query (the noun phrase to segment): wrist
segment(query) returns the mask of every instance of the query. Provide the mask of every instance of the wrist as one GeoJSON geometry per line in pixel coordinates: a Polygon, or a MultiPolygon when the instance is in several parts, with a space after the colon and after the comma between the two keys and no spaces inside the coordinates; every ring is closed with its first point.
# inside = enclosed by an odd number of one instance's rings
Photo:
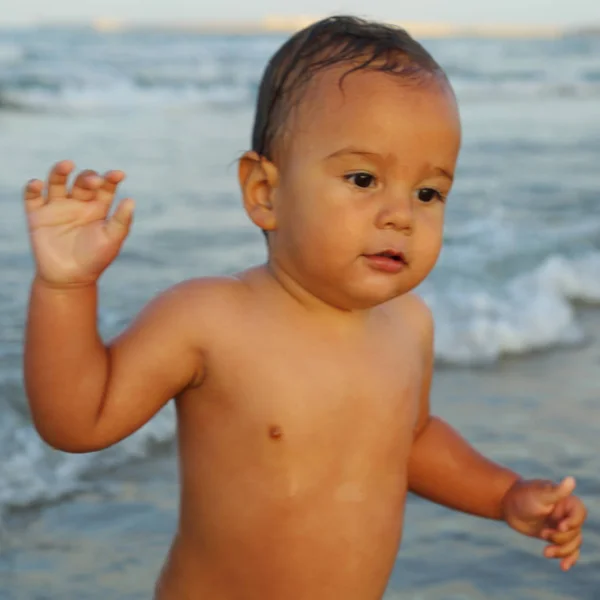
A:
{"type": "Polygon", "coordinates": [[[517,490],[525,483],[525,479],[515,474],[514,478],[511,484],[509,485],[504,494],[501,501],[501,520],[507,522],[510,516],[511,506],[511,501],[512,497],[517,490]]]}
{"type": "Polygon", "coordinates": [[[73,290],[95,289],[97,285],[97,280],[83,281],[56,281],[48,280],[38,273],[35,273],[32,284],[35,287],[39,289],[46,289],[61,292],[73,290]]]}

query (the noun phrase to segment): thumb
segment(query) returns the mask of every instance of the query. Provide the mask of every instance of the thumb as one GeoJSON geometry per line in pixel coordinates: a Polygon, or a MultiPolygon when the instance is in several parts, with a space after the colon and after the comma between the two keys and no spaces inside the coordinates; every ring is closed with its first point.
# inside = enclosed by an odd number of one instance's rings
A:
{"type": "Polygon", "coordinates": [[[133,200],[129,198],[121,202],[112,216],[106,221],[106,231],[109,237],[115,240],[122,240],[127,236],[133,219],[133,215],[135,204],[133,200]]]}
{"type": "Polygon", "coordinates": [[[557,485],[549,486],[548,490],[543,490],[541,497],[542,503],[547,506],[554,505],[559,501],[571,495],[576,486],[576,480],[570,476],[565,478],[557,485]]]}

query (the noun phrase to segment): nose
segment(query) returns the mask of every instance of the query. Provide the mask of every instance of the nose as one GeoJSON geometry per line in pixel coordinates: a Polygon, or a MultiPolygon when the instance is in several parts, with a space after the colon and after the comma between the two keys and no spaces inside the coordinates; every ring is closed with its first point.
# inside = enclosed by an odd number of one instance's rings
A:
{"type": "Polygon", "coordinates": [[[376,221],[377,227],[381,229],[392,229],[411,233],[414,226],[414,204],[411,200],[410,194],[403,193],[397,194],[390,195],[383,199],[378,211],[376,221]]]}

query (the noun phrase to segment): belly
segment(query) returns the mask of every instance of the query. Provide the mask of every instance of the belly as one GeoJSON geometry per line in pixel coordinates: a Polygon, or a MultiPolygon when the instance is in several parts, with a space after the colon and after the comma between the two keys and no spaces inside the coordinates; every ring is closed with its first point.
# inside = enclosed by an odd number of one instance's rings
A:
{"type": "Polygon", "coordinates": [[[209,598],[213,600],[280,600],[330,600],[337,597],[346,600],[380,600],[385,589],[401,539],[405,492],[397,487],[393,490],[375,485],[367,493],[359,492],[356,484],[344,483],[338,486],[332,484],[317,495],[300,493],[296,498],[281,499],[257,494],[249,489],[240,489],[236,502],[225,496],[220,503],[192,494],[183,495],[181,525],[165,575],[171,571],[173,583],[178,585],[180,597],[209,598]]]}
{"type": "MultiPolygon", "coordinates": [[[[383,595],[401,540],[406,489],[404,468],[401,462],[393,473],[385,466],[350,478],[345,470],[315,469],[312,482],[304,469],[296,482],[290,482],[289,469],[285,477],[257,462],[249,460],[239,464],[239,474],[211,469],[209,473],[196,473],[183,489],[179,534],[166,573],[171,572],[173,581],[186,585],[185,593],[192,597],[229,600],[280,600],[330,600],[337,597],[346,600],[379,600],[383,595]]],[[[177,592],[180,598],[186,598],[183,588],[177,592]]]]}

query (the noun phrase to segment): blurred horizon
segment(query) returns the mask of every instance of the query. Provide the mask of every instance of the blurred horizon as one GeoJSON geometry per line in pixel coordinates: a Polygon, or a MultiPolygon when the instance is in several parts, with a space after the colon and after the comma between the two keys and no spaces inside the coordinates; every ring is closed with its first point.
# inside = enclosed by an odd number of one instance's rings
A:
{"type": "Polygon", "coordinates": [[[600,27],[600,10],[597,0],[571,0],[567,3],[558,3],[554,0],[528,0],[527,4],[519,0],[505,0],[501,2],[483,3],[478,0],[455,0],[452,4],[442,0],[422,0],[418,3],[398,2],[394,0],[370,0],[367,5],[361,0],[304,0],[300,3],[283,3],[279,0],[256,0],[252,3],[241,3],[237,0],[221,0],[217,3],[190,4],[187,0],[171,0],[167,3],[148,0],[142,6],[135,0],[87,0],[84,4],[78,0],[53,0],[50,4],[44,0],[3,0],[3,10],[0,16],[0,25],[36,25],[54,21],[84,23],[101,19],[121,21],[129,23],[152,22],[186,22],[203,23],[258,22],[276,19],[313,19],[332,14],[353,14],[379,20],[458,26],[474,25],[575,27],[600,27]]]}
{"type": "MultiPolygon", "coordinates": [[[[105,33],[115,33],[136,30],[181,31],[208,33],[286,33],[296,31],[328,15],[284,15],[274,14],[257,18],[239,19],[233,18],[201,19],[121,18],[107,15],[89,18],[44,18],[20,23],[0,21],[0,29],[37,29],[86,28],[105,33]]],[[[386,22],[404,27],[416,35],[428,37],[453,37],[473,35],[479,37],[536,37],[549,38],[572,34],[585,33],[600,34],[600,19],[592,23],[568,24],[561,25],[540,23],[496,22],[461,23],[448,21],[427,21],[403,19],[385,19],[386,22]]],[[[330,14],[353,14],[340,12],[330,14]]]]}

